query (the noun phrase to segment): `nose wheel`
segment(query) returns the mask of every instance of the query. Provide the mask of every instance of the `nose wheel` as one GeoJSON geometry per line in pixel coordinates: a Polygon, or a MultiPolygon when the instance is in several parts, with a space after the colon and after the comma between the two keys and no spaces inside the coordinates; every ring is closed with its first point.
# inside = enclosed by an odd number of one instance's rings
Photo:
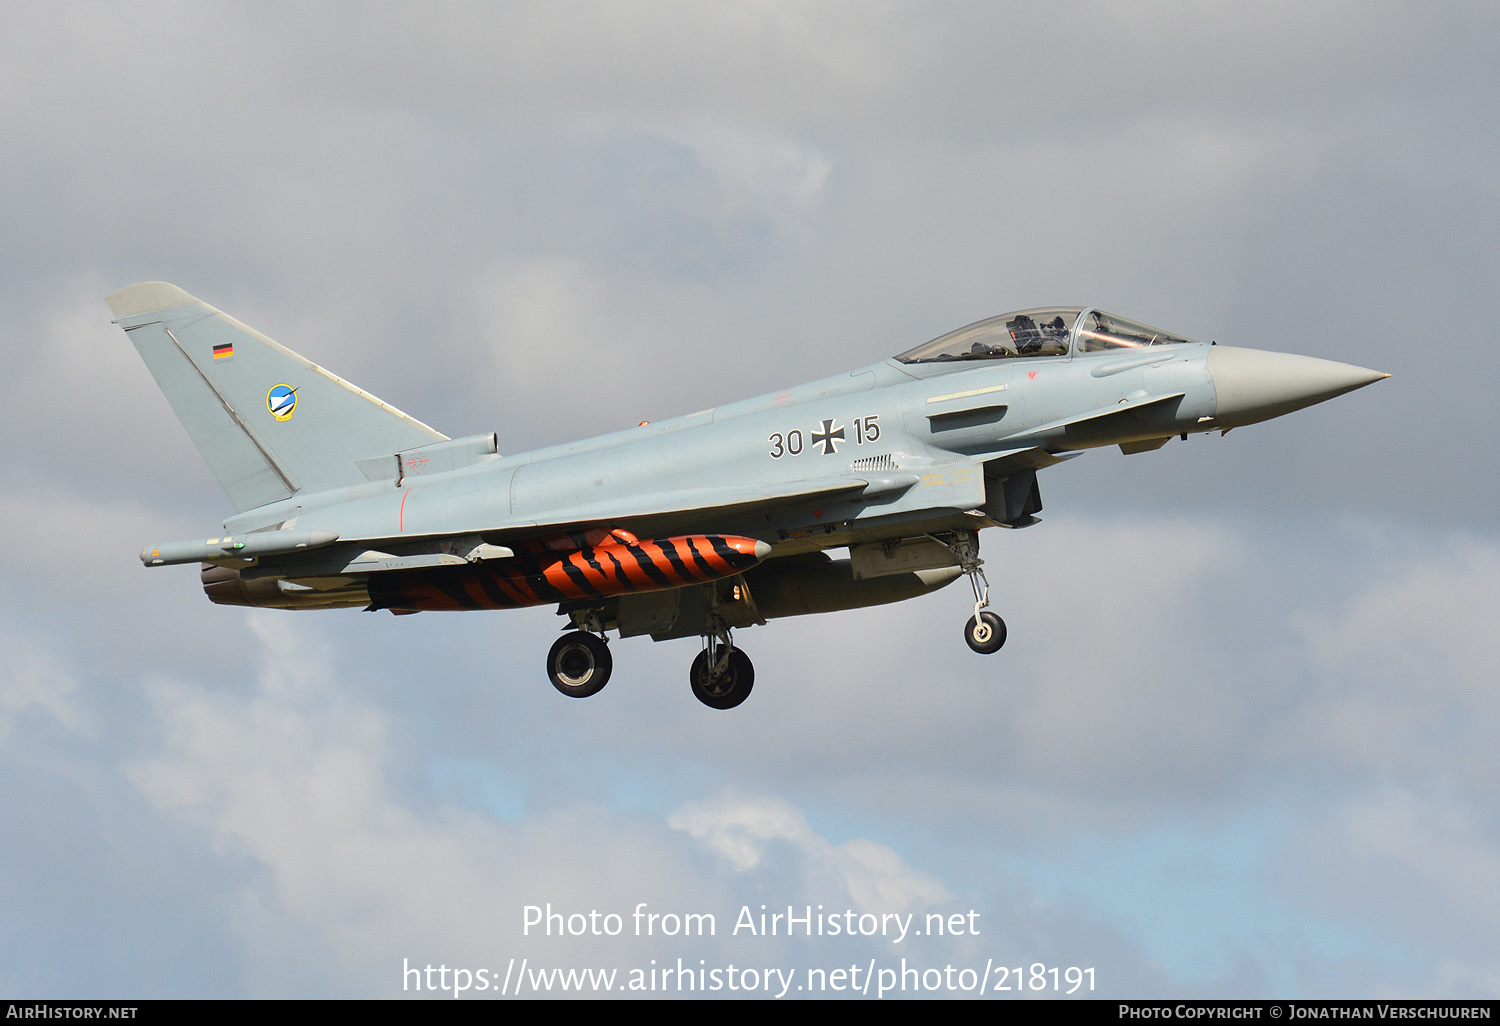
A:
{"type": "Polygon", "coordinates": [[[974,596],[973,614],[963,629],[965,641],[973,652],[987,655],[998,651],[1005,643],[1008,632],[1003,619],[989,610],[989,585],[983,570],[976,535],[962,535],[948,546],[958,562],[961,571],[969,577],[974,596]]]}
{"type": "Polygon", "coordinates": [[[1007,636],[1007,628],[1002,618],[991,612],[984,610],[977,613],[969,619],[964,629],[965,641],[972,650],[981,654],[991,654],[999,650],[1005,643],[1007,636]]]}

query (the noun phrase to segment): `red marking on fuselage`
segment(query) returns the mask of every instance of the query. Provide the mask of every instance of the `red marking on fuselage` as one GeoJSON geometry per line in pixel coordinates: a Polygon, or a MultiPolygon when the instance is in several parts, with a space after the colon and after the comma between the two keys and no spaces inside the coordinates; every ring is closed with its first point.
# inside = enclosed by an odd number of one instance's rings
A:
{"type": "Polygon", "coordinates": [[[409,495],[410,489],[407,489],[403,494],[398,515],[398,533],[404,532],[404,508],[406,500],[409,495]]]}
{"type": "Polygon", "coordinates": [[[1028,372],[1028,379],[1034,379],[1038,373],[1036,371],[1028,372]]]}

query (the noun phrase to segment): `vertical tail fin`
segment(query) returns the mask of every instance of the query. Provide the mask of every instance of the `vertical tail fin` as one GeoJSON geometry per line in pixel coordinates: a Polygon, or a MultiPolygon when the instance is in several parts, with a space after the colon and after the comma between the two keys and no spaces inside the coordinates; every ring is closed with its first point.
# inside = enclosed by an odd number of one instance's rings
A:
{"type": "Polygon", "coordinates": [[[443,435],[170,284],[153,282],[134,285],[107,297],[108,304],[238,512],[283,499],[302,491],[317,491],[366,483],[355,461],[445,439],[443,435]]]}

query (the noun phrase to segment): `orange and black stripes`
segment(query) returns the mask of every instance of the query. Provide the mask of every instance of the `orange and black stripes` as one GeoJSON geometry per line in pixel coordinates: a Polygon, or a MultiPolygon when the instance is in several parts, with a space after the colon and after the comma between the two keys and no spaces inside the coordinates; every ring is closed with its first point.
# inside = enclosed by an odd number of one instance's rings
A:
{"type": "Polygon", "coordinates": [[[642,541],[625,531],[595,530],[537,540],[515,549],[515,557],[490,563],[375,574],[369,577],[371,608],[442,610],[497,609],[608,597],[631,592],[647,592],[686,586],[731,576],[759,563],[756,540],[739,536],[691,535],[642,541]]]}

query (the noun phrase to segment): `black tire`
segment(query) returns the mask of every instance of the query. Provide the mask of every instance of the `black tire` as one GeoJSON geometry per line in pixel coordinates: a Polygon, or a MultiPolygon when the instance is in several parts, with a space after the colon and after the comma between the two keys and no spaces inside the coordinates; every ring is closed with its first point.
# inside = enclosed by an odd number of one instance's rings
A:
{"type": "Polygon", "coordinates": [[[573,698],[585,698],[595,694],[604,688],[612,672],[612,657],[605,642],[597,636],[583,631],[574,631],[563,636],[554,643],[547,657],[547,672],[552,684],[560,693],[573,698]]]}
{"type": "Polygon", "coordinates": [[[965,641],[972,650],[981,654],[991,654],[998,651],[1004,645],[1007,638],[1007,629],[1003,620],[993,612],[984,611],[969,619],[964,630],[965,641]]]}
{"type": "Polygon", "coordinates": [[[690,677],[693,694],[702,702],[711,708],[723,710],[734,708],[744,702],[751,692],[754,680],[753,666],[749,658],[737,647],[730,651],[725,672],[717,679],[710,679],[707,652],[700,652],[692,664],[690,677]]]}

